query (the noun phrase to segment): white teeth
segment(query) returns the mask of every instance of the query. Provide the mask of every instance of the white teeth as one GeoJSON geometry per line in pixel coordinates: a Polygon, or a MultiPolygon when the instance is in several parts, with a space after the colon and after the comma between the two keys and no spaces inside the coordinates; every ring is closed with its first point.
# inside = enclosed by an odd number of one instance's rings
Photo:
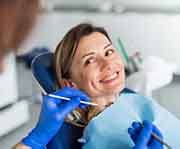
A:
{"type": "Polygon", "coordinates": [[[113,73],[112,75],[104,79],[103,81],[107,81],[112,80],[116,78],[118,74],[117,73],[113,73]]]}

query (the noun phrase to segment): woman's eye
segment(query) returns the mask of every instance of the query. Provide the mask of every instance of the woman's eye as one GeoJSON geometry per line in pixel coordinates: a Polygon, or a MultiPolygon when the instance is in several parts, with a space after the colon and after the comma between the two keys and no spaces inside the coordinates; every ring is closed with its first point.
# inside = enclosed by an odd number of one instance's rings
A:
{"type": "Polygon", "coordinates": [[[85,65],[87,65],[93,63],[95,60],[95,58],[90,58],[85,61],[85,65]]]}
{"type": "Polygon", "coordinates": [[[108,56],[112,54],[113,52],[114,54],[114,50],[112,49],[110,49],[105,52],[105,56],[108,56]]]}

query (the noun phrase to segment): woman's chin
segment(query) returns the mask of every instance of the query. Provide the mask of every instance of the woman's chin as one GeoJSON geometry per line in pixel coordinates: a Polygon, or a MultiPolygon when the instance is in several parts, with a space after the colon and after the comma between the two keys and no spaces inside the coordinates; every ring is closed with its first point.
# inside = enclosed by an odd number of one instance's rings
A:
{"type": "Polygon", "coordinates": [[[101,81],[99,85],[100,88],[103,88],[101,89],[108,93],[112,92],[111,93],[117,92],[116,93],[121,91],[124,87],[125,82],[124,84],[124,78],[121,78],[123,77],[118,75],[115,79],[110,80],[106,81],[101,81]]]}
{"type": "Polygon", "coordinates": [[[118,94],[124,89],[124,85],[120,85],[116,86],[109,86],[105,88],[104,89],[104,94],[112,95],[117,94],[118,94]]]}
{"type": "Polygon", "coordinates": [[[110,96],[119,94],[124,88],[124,86],[125,86],[123,81],[121,79],[121,82],[118,82],[114,84],[107,84],[109,85],[105,84],[99,84],[92,89],[91,87],[91,90],[86,90],[86,91],[90,97],[95,97],[106,96],[110,96]]]}
{"type": "Polygon", "coordinates": [[[124,88],[124,82],[121,80],[120,80],[112,83],[103,84],[102,88],[103,88],[108,91],[112,91],[110,92],[115,91],[117,91],[115,92],[123,90],[121,89],[124,88]]]}

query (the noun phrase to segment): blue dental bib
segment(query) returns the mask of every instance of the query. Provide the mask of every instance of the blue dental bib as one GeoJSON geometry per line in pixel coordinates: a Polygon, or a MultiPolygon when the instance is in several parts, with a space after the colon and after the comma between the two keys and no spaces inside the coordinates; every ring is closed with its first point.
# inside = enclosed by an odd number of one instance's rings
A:
{"type": "Polygon", "coordinates": [[[134,121],[139,121],[148,120],[152,122],[159,128],[163,135],[166,142],[174,149],[180,148],[180,120],[178,119],[151,99],[151,100],[143,96],[136,94],[129,93],[127,94],[122,93],[118,98],[115,103],[106,109],[101,113],[97,116],[92,119],[89,123],[85,129],[82,137],[85,141],[84,146],[83,144],[83,149],[131,149],[134,145],[128,133],[128,128],[132,123],[134,121]]]}

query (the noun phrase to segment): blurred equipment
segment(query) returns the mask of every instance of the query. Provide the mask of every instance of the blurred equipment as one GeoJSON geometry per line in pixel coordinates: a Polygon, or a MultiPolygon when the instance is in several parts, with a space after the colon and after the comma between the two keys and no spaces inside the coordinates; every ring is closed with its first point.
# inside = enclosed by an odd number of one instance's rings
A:
{"type": "Polygon", "coordinates": [[[130,89],[134,89],[134,90],[143,94],[147,96],[152,96],[152,91],[160,88],[168,84],[172,81],[173,77],[174,74],[177,68],[177,66],[176,65],[169,62],[164,61],[162,58],[155,56],[150,56],[146,58],[142,64],[142,68],[137,72],[129,76],[126,81],[127,85],[130,89]]]}
{"type": "Polygon", "coordinates": [[[28,109],[28,105],[26,101],[19,101],[18,98],[18,88],[17,79],[16,68],[15,57],[14,53],[11,53],[5,57],[4,66],[4,70],[0,76],[0,89],[1,93],[0,108],[0,119],[1,123],[0,132],[0,136],[6,134],[12,130],[18,127],[28,121],[29,117],[28,109]]]}
{"type": "Polygon", "coordinates": [[[154,56],[148,56],[147,58],[143,59],[140,52],[136,52],[131,56],[128,55],[120,38],[118,38],[118,50],[119,50],[121,54],[123,59],[124,59],[126,76],[127,76],[126,83],[127,87],[146,96],[152,96],[152,91],[162,87],[168,84],[172,81],[173,77],[177,70],[177,65],[169,62],[167,62],[160,57],[154,56]]]}
{"type": "Polygon", "coordinates": [[[120,38],[117,39],[118,43],[118,50],[119,50],[121,54],[123,59],[124,59],[126,76],[128,76],[133,73],[139,71],[141,69],[143,60],[140,52],[138,52],[138,51],[133,54],[132,56],[128,56],[128,54],[125,49],[123,44],[120,38]]]}
{"type": "Polygon", "coordinates": [[[30,68],[31,66],[32,60],[37,56],[40,54],[50,52],[49,48],[45,47],[37,47],[33,48],[30,52],[17,56],[17,60],[20,61],[24,62],[27,68],[30,68]]]}

